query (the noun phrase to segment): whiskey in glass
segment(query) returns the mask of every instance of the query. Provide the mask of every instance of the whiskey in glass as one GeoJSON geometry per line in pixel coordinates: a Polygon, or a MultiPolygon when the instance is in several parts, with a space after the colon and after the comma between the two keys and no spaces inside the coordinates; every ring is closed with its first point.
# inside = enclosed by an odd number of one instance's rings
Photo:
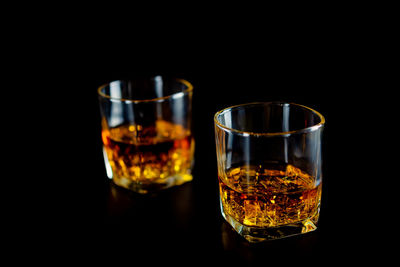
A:
{"type": "Polygon", "coordinates": [[[139,193],[149,193],[173,186],[182,184],[192,180],[191,172],[193,163],[194,147],[194,139],[191,133],[191,108],[192,86],[186,81],[178,79],[167,80],[160,75],[146,80],[116,81],[99,88],[99,94],[102,116],[102,137],[107,174],[115,184],[139,193]]]}
{"type": "Polygon", "coordinates": [[[268,103],[254,103],[235,106],[218,112],[215,117],[215,125],[221,210],[223,217],[238,233],[251,242],[256,242],[310,232],[317,229],[320,207],[322,182],[321,163],[321,133],[324,122],[324,118],[318,112],[301,105],[277,102],[268,103]]]}

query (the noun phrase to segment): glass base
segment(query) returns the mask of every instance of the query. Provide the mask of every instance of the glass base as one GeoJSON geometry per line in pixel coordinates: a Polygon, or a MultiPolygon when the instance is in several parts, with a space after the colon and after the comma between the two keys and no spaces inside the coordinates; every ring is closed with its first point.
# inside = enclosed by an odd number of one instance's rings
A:
{"type": "Polygon", "coordinates": [[[316,230],[317,228],[316,224],[317,224],[319,213],[316,214],[312,217],[305,220],[290,224],[277,227],[267,227],[269,228],[253,227],[244,225],[239,222],[231,216],[225,213],[221,204],[221,212],[224,218],[235,230],[238,234],[242,236],[251,243],[255,243],[270,240],[278,239],[296,235],[302,234],[316,230]]]}
{"type": "Polygon", "coordinates": [[[115,175],[112,179],[115,184],[130,190],[141,194],[154,193],[161,190],[175,186],[177,186],[187,182],[192,181],[193,178],[191,174],[180,174],[165,178],[151,181],[146,183],[141,181],[135,181],[129,178],[123,177],[117,177],[115,175]]]}

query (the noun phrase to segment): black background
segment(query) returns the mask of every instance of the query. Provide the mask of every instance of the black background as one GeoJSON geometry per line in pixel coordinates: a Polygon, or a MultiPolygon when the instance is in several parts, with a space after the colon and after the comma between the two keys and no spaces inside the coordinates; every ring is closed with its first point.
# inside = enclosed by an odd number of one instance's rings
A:
{"type": "Polygon", "coordinates": [[[385,259],[394,252],[385,246],[395,231],[383,226],[388,219],[379,219],[390,199],[386,194],[387,185],[381,182],[381,168],[390,156],[377,150],[385,144],[378,130],[387,120],[377,112],[383,111],[390,113],[394,94],[386,83],[386,77],[394,72],[383,70],[385,65],[380,59],[386,56],[382,50],[376,51],[368,33],[357,26],[309,23],[300,26],[294,23],[279,33],[264,29],[221,23],[216,27],[205,27],[201,22],[194,28],[133,27],[131,31],[119,32],[117,28],[93,31],[89,26],[75,34],[68,30],[53,36],[44,44],[45,61],[41,50],[30,47],[27,65],[18,61],[19,77],[23,76],[28,82],[22,95],[29,108],[23,117],[22,138],[24,157],[20,159],[16,150],[12,170],[19,175],[6,195],[13,226],[5,229],[10,238],[9,246],[15,251],[29,251],[29,258],[54,258],[54,262],[89,262],[124,261],[132,265],[145,264],[265,264],[289,263],[303,265],[327,263],[357,262],[362,259],[385,259]],[[219,210],[213,116],[219,110],[231,105],[257,101],[285,101],[299,103],[315,109],[325,116],[326,123],[323,135],[323,187],[320,223],[316,231],[304,235],[257,244],[250,244],[234,232],[223,219],[219,210]],[[112,80],[130,78],[136,75],[165,75],[187,79],[194,85],[193,108],[193,122],[196,145],[193,181],[182,186],[166,190],[155,196],[140,196],[114,186],[106,177],[102,155],[99,108],[97,100],[97,87],[112,80]],[[40,62],[45,69],[36,69],[40,62]],[[26,158],[26,167],[19,164],[26,158]]]}
{"type": "MultiPolygon", "coordinates": [[[[355,70],[333,55],[303,56],[286,55],[283,51],[270,65],[267,58],[242,54],[236,57],[236,51],[229,51],[224,55],[216,51],[202,60],[194,52],[160,59],[148,52],[151,56],[137,61],[138,57],[126,58],[127,63],[113,60],[98,66],[94,63],[87,63],[90,73],[83,73],[78,86],[73,86],[73,90],[81,94],[78,102],[71,100],[71,110],[75,120],[68,127],[70,142],[65,149],[69,158],[59,163],[60,169],[70,173],[65,184],[71,189],[60,215],[60,229],[55,228],[53,233],[60,233],[68,240],[73,237],[71,251],[85,255],[90,247],[95,259],[111,258],[131,261],[140,260],[151,263],[202,263],[217,262],[223,264],[281,262],[304,264],[319,258],[336,260],[348,257],[357,258],[363,245],[372,246],[364,229],[363,211],[366,202],[360,201],[362,186],[358,186],[360,179],[369,180],[368,176],[360,177],[362,172],[357,170],[361,164],[360,145],[356,140],[358,128],[355,119],[360,111],[353,104],[357,99],[357,93],[353,91],[355,70]],[[235,104],[257,101],[272,101],[276,100],[294,102],[309,106],[321,112],[326,118],[323,142],[323,192],[320,224],[317,231],[305,235],[258,244],[250,244],[236,234],[222,218],[219,210],[213,116],[220,109],[235,104]],[[115,186],[106,178],[101,148],[99,113],[96,90],[99,85],[114,79],[131,77],[137,75],[168,75],[187,79],[194,84],[193,109],[194,132],[196,143],[194,181],[179,187],[169,189],[154,196],[139,196],[115,186]]],[[[369,79],[361,75],[358,79],[369,79]]]]}

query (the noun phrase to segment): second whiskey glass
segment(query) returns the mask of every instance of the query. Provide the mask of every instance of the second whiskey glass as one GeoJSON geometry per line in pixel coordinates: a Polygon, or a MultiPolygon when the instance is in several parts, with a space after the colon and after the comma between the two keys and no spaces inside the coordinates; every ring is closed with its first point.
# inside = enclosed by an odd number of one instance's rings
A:
{"type": "Polygon", "coordinates": [[[251,242],[256,242],[310,232],[316,229],[319,216],[322,180],[321,159],[321,143],[322,131],[325,121],[324,117],[315,110],[299,104],[276,102],[246,104],[230,107],[216,113],[214,118],[221,211],[224,218],[238,233],[251,242]]]}
{"type": "Polygon", "coordinates": [[[193,180],[191,173],[193,163],[194,141],[191,130],[191,120],[193,87],[188,81],[180,79],[170,79],[160,76],[128,80],[120,80],[101,86],[98,91],[102,120],[102,136],[104,157],[108,176],[115,184],[139,193],[149,193],[193,180]]]}

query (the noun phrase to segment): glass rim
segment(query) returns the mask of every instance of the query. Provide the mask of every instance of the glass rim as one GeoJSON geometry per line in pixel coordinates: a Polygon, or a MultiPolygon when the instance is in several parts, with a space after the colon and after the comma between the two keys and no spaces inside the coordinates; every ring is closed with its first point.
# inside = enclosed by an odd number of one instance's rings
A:
{"type": "MultiPolygon", "coordinates": [[[[123,80],[116,80],[100,85],[97,90],[98,95],[111,101],[123,102],[132,103],[154,102],[157,102],[171,98],[172,98],[178,94],[185,94],[193,91],[193,86],[191,83],[184,79],[176,78],[172,78],[175,80],[187,86],[187,88],[181,91],[168,95],[156,98],[146,99],[134,99],[126,98],[112,97],[109,95],[101,91],[107,86],[114,82],[121,81],[129,81],[129,79],[123,80]]],[[[158,76],[153,76],[156,77],[158,76]]],[[[134,80],[133,78],[132,81],[134,80]]]]}
{"type": "Polygon", "coordinates": [[[246,136],[282,136],[286,137],[292,135],[292,134],[313,132],[323,127],[325,123],[325,119],[323,115],[317,111],[309,107],[299,104],[290,102],[278,101],[274,101],[270,102],[254,102],[236,105],[231,106],[223,109],[215,113],[214,118],[214,124],[223,130],[232,132],[246,136]],[[287,105],[291,105],[303,108],[315,114],[320,118],[320,122],[314,125],[296,130],[289,131],[275,132],[258,132],[244,131],[228,127],[224,125],[218,121],[218,116],[232,109],[248,106],[255,105],[267,105],[265,104],[274,105],[281,105],[285,104],[287,105]]]}

